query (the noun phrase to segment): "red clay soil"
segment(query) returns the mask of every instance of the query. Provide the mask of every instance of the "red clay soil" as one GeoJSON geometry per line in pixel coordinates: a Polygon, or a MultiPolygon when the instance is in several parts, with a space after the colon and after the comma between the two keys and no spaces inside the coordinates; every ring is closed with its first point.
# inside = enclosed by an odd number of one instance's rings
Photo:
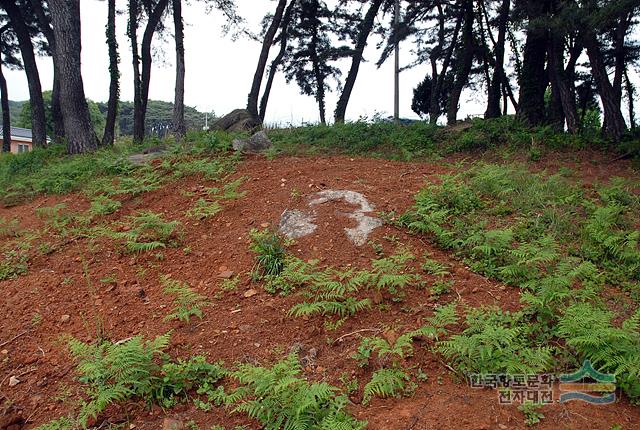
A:
{"type": "MultiPolygon", "coordinates": [[[[118,243],[103,239],[91,242],[87,238],[60,245],[61,239],[47,238],[56,250],[51,255],[31,258],[28,273],[13,280],[0,282],[2,324],[0,328],[0,388],[0,429],[32,428],[73,411],[83,391],[62,337],[69,334],[83,341],[94,341],[100,320],[109,339],[117,341],[139,334],[151,337],[173,331],[169,354],[184,358],[203,353],[212,361],[224,360],[228,367],[237,362],[269,364],[283,358],[294,345],[317,349],[317,359],[305,368],[304,377],[341,386],[340,377],[359,378],[360,393],[372,370],[362,370],[351,357],[360,342],[360,334],[349,335],[337,343],[332,341],[361,329],[384,329],[387,337],[420,327],[436,305],[426,289],[410,289],[404,302],[359,313],[334,331],[326,330],[323,317],[287,318],[286,311],[301,298],[271,296],[249,278],[254,263],[248,234],[251,229],[277,225],[284,209],[301,207],[308,196],[322,189],[345,189],[362,192],[379,211],[402,213],[413,205],[413,197],[426,180],[451,170],[450,163],[407,163],[344,157],[318,158],[281,158],[271,161],[254,155],[241,162],[233,178],[247,177],[240,189],[248,194],[243,198],[225,203],[225,209],[215,217],[198,223],[184,214],[210,184],[193,177],[171,183],[158,190],[123,202],[122,208],[107,219],[118,220],[141,209],[162,213],[166,219],[182,221],[186,233],[181,247],[164,249],[160,260],[150,253],[135,255],[121,253],[118,243]],[[162,293],[161,274],[186,282],[211,299],[203,320],[187,324],[163,320],[171,307],[170,297],[162,293]],[[220,273],[231,270],[241,278],[237,291],[222,291],[220,273]],[[255,287],[257,294],[245,299],[244,292],[255,287]],[[10,387],[8,381],[15,375],[21,383],[10,387]],[[33,325],[34,315],[42,317],[40,323],[33,325]]],[[[525,428],[522,413],[514,406],[499,406],[496,391],[471,389],[426,348],[416,348],[417,354],[406,362],[428,374],[428,380],[419,384],[414,396],[397,399],[375,399],[367,406],[362,406],[356,394],[349,409],[357,418],[369,421],[369,429],[504,429],[525,428]]],[[[455,300],[470,306],[494,305],[513,310],[519,308],[519,291],[477,275],[421,238],[387,224],[373,232],[371,240],[381,244],[388,256],[402,243],[420,259],[424,252],[453,266],[454,291],[439,298],[440,303],[455,300]]],[[[317,233],[296,241],[288,250],[304,260],[319,258],[322,265],[366,267],[376,255],[372,246],[355,247],[342,231],[354,222],[343,215],[345,205],[327,206],[319,212],[317,233]]],[[[247,417],[218,408],[206,413],[187,403],[166,411],[137,402],[111,407],[95,424],[128,422],[131,429],[160,429],[166,416],[196,423],[206,430],[216,423],[230,428],[241,424],[257,430],[261,426],[247,417]]],[[[538,429],[609,429],[614,423],[628,429],[640,427],[640,410],[623,398],[614,405],[556,404],[543,408],[544,418],[538,429]]],[[[18,207],[0,210],[0,218],[18,218],[23,229],[42,229],[45,224],[33,214],[35,209],[64,202],[71,211],[85,210],[89,205],[83,194],[57,197],[43,197],[18,207]]],[[[573,161],[576,174],[588,182],[604,181],[613,176],[633,176],[624,163],[595,170],[589,154],[573,161]]],[[[549,162],[552,171],[558,157],[549,162]]],[[[435,280],[425,274],[426,283],[435,280]]]]}

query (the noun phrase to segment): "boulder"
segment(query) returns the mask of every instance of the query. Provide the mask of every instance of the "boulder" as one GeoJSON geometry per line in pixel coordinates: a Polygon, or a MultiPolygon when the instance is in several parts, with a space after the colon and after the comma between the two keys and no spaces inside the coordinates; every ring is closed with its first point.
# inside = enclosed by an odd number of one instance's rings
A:
{"type": "Polygon", "coordinates": [[[256,133],[248,139],[244,140],[236,139],[232,142],[232,146],[234,150],[244,152],[257,152],[262,151],[268,149],[272,146],[272,144],[265,131],[261,131],[256,133]]]}
{"type": "Polygon", "coordinates": [[[237,109],[218,119],[213,123],[212,128],[215,130],[220,130],[234,132],[250,131],[260,126],[259,122],[252,118],[251,114],[245,109],[237,109]]]}

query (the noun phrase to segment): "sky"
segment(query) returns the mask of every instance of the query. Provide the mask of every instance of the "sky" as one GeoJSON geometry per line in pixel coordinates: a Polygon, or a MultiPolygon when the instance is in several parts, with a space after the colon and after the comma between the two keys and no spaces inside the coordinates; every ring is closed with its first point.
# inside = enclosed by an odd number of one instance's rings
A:
{"type": "MultiPolygon", "coordinates": [[[[207,13],[204,5],[199,1],[191,0],[183,9],[185,25],[185,50],[186,76],[185,103],[203,112],[214,112],[219,116],[238,108],[244,108],[255,70],[261,46],[259,42],[243,38],[234,41],[231,36],[223,34],[224,18],[218,11],[207,13]]],[[[107,2],[98,0],[81,0],[82,72],[86,97],[96,101],[107,101],[109,88],[108,55],[104,32],[107,13],[107,2]]],[[[393,61],[389,60],[380,69],[374,65],[379,56],[375,46],[380,39],[372,35],[365,53],[366,62],[362,64],[347,110],[347,120],[355,120],[362,116],[371,117],[377,113],[387,116],[393,112],[393,61]]],[[[282,126],[292,124],[319,122],[318,108],[314,98],[300,95],[295,81],[287,85],[282,73],[277,73],[270,99],[265,123],[282,126]]],[[[175,81],[173,40],[171,34],[163,39],[154,38],[154,47],[157,53],[152,70],[150,89],[150,99],[173,102],[175,81]]],[[[122,100],[133,100],[133,72],[129,42],[126,35],[127,15],[125,10],[127,1],[117,0],[117,7],[123,12],[118,16],[116,25],[119,45],[122,100]]],[[[410,109],[413,90],[426,74],[429,65],[425,64],[402,72],[400,83],[400,115],[405,118],[419,118],[410,109]]],[[[237,0],[239,13],[246,19],[248,28],[255,32],[259,29],[263,16],[275,9],[276,2],[266,0],[237,0]]],[[[24,100],[29,98],[26,78],[23,71],[5,71],[10,100],[24,100]]],[[[468,115],[478,115],[484,112],[483,96],[465,91],[460,104],[459,118],[463,119],[468,115]]],[[[50,57],[40,57],[38,63],[43,90],[51,89],[53,67],[50,57]]],[[[335,91],[327,96],[327,117],[331,119],[338,95],[335,91]]],[[[408,42],[401,51],[401,65],[411,62],[409,51],[411,47],[408,42]]],[[[349,63],[344,62],[341,66],[345,78],[349,63]]],[[[278,47],[273,47],[270,55],[275,56],[278,47]]],[[[169,17],[166,25],[173,25],[169,17]]]]}

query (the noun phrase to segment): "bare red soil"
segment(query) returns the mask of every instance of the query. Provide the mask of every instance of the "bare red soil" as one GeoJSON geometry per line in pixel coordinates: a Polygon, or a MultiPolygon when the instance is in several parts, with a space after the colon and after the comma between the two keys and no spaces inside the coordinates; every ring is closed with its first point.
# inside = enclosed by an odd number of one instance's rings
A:
{"type": "MultiPolygon", "coordinates": [[[[49,237],[56,252],[31,259],[28,273],[13,280],[0,282],[0,345],[0,393],[5,411],[0,417],[0,429],[31,428],[72,412],[83,391],[62,337],[69,334],[83,341],[95,340],[97,321],[102,321],[106,335],[115,342],[139,334],[151,337],[173,331],[169,353],[176,358],[204,354],[212,361],[224,360],[229,367],[236,362],[272,363],[284,357],[295,343],[318,349],[317,360],[305,369],[305,377],[341,386],[340,375],[358,379],[361,390],[372,374],[370,369],[361,369],[351,357],[360,342],[359,329],[382,329],[390,336],[420,327],[436,305],[426,289],[410,289],[404,302],[359,313],[334,331],[326,331],[323,317],[301,318],[286,317],[286,311],[301,298],[271,296],[250,278],[254,255],[249,251],[249,230],[267,225],[276,226],[284,209],[301,207],[308,196],[322,189],[345,189],[362,192],[379,211],[402,213],[411,207],[414,195],[426,180],[452,170],[451,163],[407,163],[344,157],[318,158],[280,158],[272,162],[256,156],[241,161],[233,178],[247,177],[240,190],[247,191],[246,197],[225,203],[225,210],[212,219],[198,222],[184,215],[209,185],[194,177],[171,183],[158,190],[123,202],[122,208],[108,219],[118,220],[141,209],[162,213],[166,219],[181,221],[186,231],[181,247],[163,250],[164,259],[157,259],[150,253],[135,255],[119,253],[119,245],[103,238],[94,243],[84,238],[62,245],[49,237]],[[172,305],[159,282],[161,274],[186,282],[211,299],[203,320],[187,324],[163,320],[172,305]],[[220,273],[231,270],[242,278],[237,291],[222,291],[220,273]],[[15,375],[21,382],[10,388],[8,380],[15,375]],[[244,293],[253,287],[258,293],[245,299],[244,293]],[[34,314],[41,316],[41,323],[33,325],[34,314]]],[[[412,397],[374,400],[364,407],[356,394],[350,409],[357,418],[369,421],[369,429],[505,429],[526,428],[517,406],[499,406],[496,391],[471,389],[426,348],[420,348],[406,364],[421,368],[428,376],[412,397]]],[[[387,224],[373,232],[371,239],[383,245],[386,254],[392,254],[397,246],[387,239],[392,236],[420,258],[426,250],[436,259],[453,265],[454,291],[439,298],[443,302],[457,300],[469,306],[494,305],[513,310],[519,308],[519,291],[470,272],[465,266],[423,239],[387,224]]],[[[376,255],[372,246],[354,247],[342,230],[353,222],[344,216],[344,205],[328,206],[319,212],[317,233],[298,240],[288,250],[304,260],[319,258],[322,265],[366,267],[376,255]]],[[[204,413],[188,403],[166,411],[137,402],[111,407],[98,423],[130,422],[126,428],[161,429],[165,416],[194,421],[206,430],[216,423],[229,428],[244,424],[255,430],[260,424],[220,408],[204,413]]],[[[609,429],[614,423],[628,429],[640,427],[640,410],[623,398],[616,405],[559,404],[543,407],[544,418],[538,429],[609,429]]],[[[577,177],[589,184],[616,176],[635,175],[625,164],[604,165],[601,155],[589,153],[567,160],[555,155],[532,166],[536,170],[547,168],[552,172],[569,162],[577,177]]],[[[35,208],[65,203],[70,211],[86,210],[88,202],[82,194],[42,198],[17,207],[0,210],[0,217],[19,219],[23,229],[42,229],[45,223],[34,215],[35,208]]]]}

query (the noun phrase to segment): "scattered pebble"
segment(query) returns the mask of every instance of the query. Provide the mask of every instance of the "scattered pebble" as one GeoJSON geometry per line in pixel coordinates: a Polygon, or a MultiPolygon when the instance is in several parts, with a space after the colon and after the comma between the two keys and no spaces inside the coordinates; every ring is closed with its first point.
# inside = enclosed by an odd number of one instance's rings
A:
{"type": "Polygon", "coordinates": [[[66,314],[61,316],[60,321],[62,323],[66,323],[70,321],[70,315],[66,314]]]}
{"type": "Polygon", "coordinates": [[[244,297],[247,298],[254,296],[258,293],[257,292],[255,289],[249,289],[244,293],[244,297]]]}
{"type": "Polygon", "coordinates": [[[230,270],[227,270],[220,273],[219,273],[218,277],[224,279],[229,279],[233,277],[234,273],[234,272],[230,270]]]}
{"type": "Polygon", "coordinates": [[[9,380],[9,386],[12,387],[16,386],[17,385],[21,382],[16,376],[11,376],[9,380]]]}

